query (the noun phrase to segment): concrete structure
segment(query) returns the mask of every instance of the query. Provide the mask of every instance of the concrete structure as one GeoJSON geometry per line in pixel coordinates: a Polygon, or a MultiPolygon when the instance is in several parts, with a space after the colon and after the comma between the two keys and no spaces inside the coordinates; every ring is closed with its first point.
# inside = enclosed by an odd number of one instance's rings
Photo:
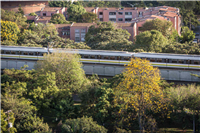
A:
{"type": "MultiPolygon", "coordinates": [[[[84,38],[90,26],[95,25],[97,24],[94,23],[74,23],[70,24],[55,24],[59,36],[64,38],[68,38],[77,42],[81,42],[86,40],[84,38]]],[[[133,41],[135,36],[137,35],[136,30],[136,23],[116,23],[116,28],[121,28],[127,30],[131,35],[129,39],[131,41],[133,41]]]]}
{"type": "MultiPolygon", "coordinates": [[[[200,79],[197,77],[191,76],[191,74],[195,74],[200,75],[200,73],[199,69],[185,69],[167,68],[161,67],[160,69],[159,67],[160,73],[162,78],[166,80],[178,81],[195,82],[200,82],[200,79]]],[[[124,69],[125,67],[122,65],[117,65],[101,64],[97,64],[99,63],[93,64],[83,63],[83,68],[85,72],[85,74],[89,75],[93,74],[97,74],[100,76],[112,77],[116,75],[116,74],[120,74],[124,69]]],[[[26,65],[30,66],[26,69],[30,70],[34,69],[34,65],[36,65],[37,61],[35,60],[23,60],[9,59],[1,58],[1,69],[6,69],[4,68],[10,69],[14,68],[15,69],[19,69],[23,66],[26,65]]]]}

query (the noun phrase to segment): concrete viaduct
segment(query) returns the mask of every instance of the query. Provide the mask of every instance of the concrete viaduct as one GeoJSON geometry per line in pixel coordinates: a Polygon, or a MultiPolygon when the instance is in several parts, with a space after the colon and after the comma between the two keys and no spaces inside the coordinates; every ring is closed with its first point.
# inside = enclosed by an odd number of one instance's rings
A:
{"type": "MultiPolygon", "coordinates": [[[[200,69],[179,68],[175,68],[159,67],[160,73],[162,78],[166,80],[174,81],[189,82],[200,82],[200,78],[193,76],[190,74],[195,74],[200,75],[200,69]]],[[[85,72],[86,75],[89,75],[96,74],[103,77],[112,77],[116,75],[116,74],[120,74],[124,69],[125,67],[122,65],[101,64],[97,63],[83,63],[83,68],[85,72]]],[[[15,69],[19,69],[23,66],[26,65],[30,66],[26,69],[30,70],[34,69],[34,66],[37,62],[37,60],[33,60],[13,59],[8,59],[1,57],[1,69],[6,69],[4,68],[10,69],[14,68],[15,69]]]]}

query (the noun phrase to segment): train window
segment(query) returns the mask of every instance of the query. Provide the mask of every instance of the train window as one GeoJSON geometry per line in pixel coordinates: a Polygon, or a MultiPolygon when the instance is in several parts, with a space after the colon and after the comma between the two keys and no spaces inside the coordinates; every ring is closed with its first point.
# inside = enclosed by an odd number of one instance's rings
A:
{"type": "Polygon", "coordinates": [[[177,60],[172,60],[172,63],[177,63],[177,60]]]}
{"type": "Polygon", "coordinates": [[[104,59],[109,59],[109,57],[108,56],[104,56],[103,60],[104,59]]]}
{"type": "Polygon", "coordinates": [[[89,58],[89,55],[84,55],[84,58],[89,58]]]}
{"type": "Polygon", "coordinates": [[[101,59],[101,55],[97,55],[97,59],[101,59]]]}
{"type": "Polygon", "coordinates": [[[10,51],[6,51],[6,54],[10,54],[10,51]]]}
{"type": "Polygon", "coordinates": [[[129,61],[130,59],[130,57],[124,57],[124,60],[129,61]]]}
{"type": "Polygon", "coordinates": [[[34,55],[38,55],[38,52],[34,52],[34,55]]]}
{"type": "Polygon", "coordinates": [[[90,55],[91,60],[92,59],[95,59],[95,55],[90,55]]]}
{"type": "Polygon", "coordinates": [[[11,51],[11,54],[16,54],[16,52],[15,51],[11,51]]]}
{"type": "Polygon", "coordinates": [[[162,59],[157,59],[157,62],[162,62],[162,59]]]}
{"type": "Polygon", "coordinates": [[[110,60],[115,60],[115,56],[110,56],[110,60]]]}
{"type": "Polygon", "coordinates": [[[28,52],[24,52],[23,55],[28,55],[28,52]]]}
{"type": "Polygon", "coordinates": [[[117,60],[121,60],[121,56],[117,56],[117,60]]]}
{"type": "Polygon", "coordinates": [[[163,59],[164,64],[165,63],[169,63],[169,60],[167,59],[163,59]]]}
{"type": "Polygon", "coordinates": [[[150,58],[150,62],[155,62],[155,59],[154,58],[150,58]]]}
{"type": "Polygon", "coordinates": [[[191,60],[187,60],[186,62],[187,64],[191,64],[191,60]]]}
{"type": "Polygon", "coordinates": [[[184,61],[183,60],[179,60],[178,63],[183,64],[184,64],[184,61]]]}
{"type": "Polygon", "coordinates": [[[33,52],[29,52],[29,55],[33,55],[34,53],[33,52]]]}
{"type": "Polygon", "coordinates": [[[200,64],[200,61],[194,61],[194,64],[200,64]]]}

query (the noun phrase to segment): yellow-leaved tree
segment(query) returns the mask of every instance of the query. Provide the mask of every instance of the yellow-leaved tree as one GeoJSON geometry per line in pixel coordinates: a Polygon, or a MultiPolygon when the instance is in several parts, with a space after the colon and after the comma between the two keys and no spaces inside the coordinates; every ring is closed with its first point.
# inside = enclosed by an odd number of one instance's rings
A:
{"type": "Polygon", "coordinates": [[[16,23],[15,22],[7,21],[2,21],[1,19],[1,41],[5,41],[6,40],[10,41],[17,42],[18,38],[18,34],[20,31],[20,30],[16,23]]]}
{"type": "Polygon", "coordinates": [[[133,58],[135,59],[131,59],[131,61],[124,70],[127,70],[123,72],[124,76],[124,78],[115,89],[116,99],[117,100],[122,104],[124,108],[122,109],[132,108],[137,112],[138,120],[140,131],[140,132],[144,132],[145,128],[143,127],[147,126],[145,124],[148,120],[147,110],[148,111],[152,111],[156,113],[162,110],[162,111],[167,109],[167,103],[165,99],[164,100],[164,96],[163,92],[158,83],[160,82],[160,77],[159,70],[151,65],[148,60],[144,60],[139,58],[133,58]]]}

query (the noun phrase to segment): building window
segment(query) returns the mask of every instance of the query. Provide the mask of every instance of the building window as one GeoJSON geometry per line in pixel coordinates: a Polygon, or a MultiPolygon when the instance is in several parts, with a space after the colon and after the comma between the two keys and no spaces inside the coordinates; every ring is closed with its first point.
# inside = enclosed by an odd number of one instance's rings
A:
{"type": "Polygon", "coordinates": [[[131,21],[133,19],[131,18],[125,18],[125,21],[131,21]]]}
{"type": "Polygon", "coordinates": [[[79,34],[80,30],[79,29],[75,29],[75,42],[80,42],[80,32],[79,34]]]}
{"type": "Polygon", "coordinates": [[[109,21],[111,21],[115,22],[117,20],[114,18],[110,18],[109,21]]]}
{"type": "Polygon", "coordinates": [[[46,13],[43,13],[43,16],[46,16],[46,13]]]}
{"type": "Polygon", "coordinates": [[[125,12],[125,15],[132,15],[132,12],[125,12]]]}
{"type": "Polygon", "coordinates": [[[53,14],[55,13],[51,13],[51,16],[55,15],[53,14]]]}
{"type": "Polygon", "coordinates": [[[70,35],[70,31],[63,31],[63,33],[62,31],[63,35],[70,35]]]}
{"type": "Polygon", "coordinates": [[[118,18],[118,21],[123,21],[123,18],[118,18]]]}
{"type": "Polygon", "coordinates": [[[85,29],[81,29],[81,35],[83,32],[84,34],[86,30],[85,29]]]}
{"type": "Polygon", "coordinates": [[[100,21],[103,21],[103,18],[100,18],[100,21]]]}
{"type": "Polygon", "coordinates": [[[75,42],[80,42],[80,38],[79,37],[75,37],[75,42]]]}
{"type": "Polygon", "coordinates": [[[116,15],[116,12],[109,12],[109,15],[116,15]]]}
{"type": "Polygon", "coordinates": [[[103,15],[103,12],[99,12],[99,15],[103,15]]]}
{"type": "Polygon", "coordinates": [[[118,12],[119,15],[123,15],[123,12],[118,12]]]}
{"type": "Polygon", "coordinates": [[[79,29],[75,29],[75,33],[79,33],[79,29]]]}
{"type": "Polygon", "coordinates": [[[139,16],[142,16],[143,14],[143,12],[139,12],[139,16]]]}
{"type": "Polygon", "coordinates": [[[85,33],[81,33],[81,41],[85,41],[85,33]]]}

